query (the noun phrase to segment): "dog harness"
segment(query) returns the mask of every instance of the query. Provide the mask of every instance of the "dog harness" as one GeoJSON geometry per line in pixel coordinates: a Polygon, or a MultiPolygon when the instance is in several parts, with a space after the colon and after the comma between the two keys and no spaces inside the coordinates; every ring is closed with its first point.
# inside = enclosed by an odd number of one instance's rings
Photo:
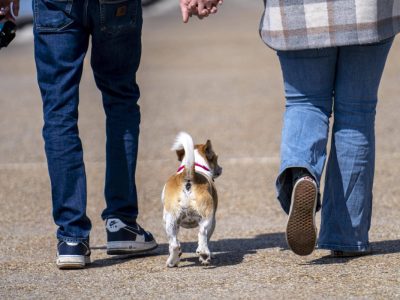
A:
{"type": "MultiPolygon", "coordinates": [[[[209,168],[206,166],[196,163],[195,162],[195,167],[198,167],[208,172],[211,172],[209,168]]],[[[177,171],[177,173],[181,173],[185,168],[185,166],[183,165],[179,167],[177,171]]]]}

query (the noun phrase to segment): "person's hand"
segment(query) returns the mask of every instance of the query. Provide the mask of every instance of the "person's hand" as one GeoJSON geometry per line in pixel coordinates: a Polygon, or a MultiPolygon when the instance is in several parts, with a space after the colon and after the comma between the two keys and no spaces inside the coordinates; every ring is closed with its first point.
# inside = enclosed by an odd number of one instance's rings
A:
{"type": "Polygon", "coordinates": [[[18,16],[19,12],[19,0],[0,0],[0,18],[4,18],[10,20],[15,20],[14,16],[18,16]]]}
{"type": "Polygon", "coordinates": [[[192,14],[196,15],[201,18],[206,17],[210,14],[218,12],[217,11],[217,6],[218,4],[222,4],[222,0],[191,0],[188,6],[192,14]]]}
{"type": "Polygon", "coordinates": [[[218,10],[217,6],[222,4],[224,0],[180,0],[180,5],[182,14],[183,22],[187,23],[190,17],[194,15],[196,15],[201,19],[210,15],[211,14],[215,14],[218,10]]]}

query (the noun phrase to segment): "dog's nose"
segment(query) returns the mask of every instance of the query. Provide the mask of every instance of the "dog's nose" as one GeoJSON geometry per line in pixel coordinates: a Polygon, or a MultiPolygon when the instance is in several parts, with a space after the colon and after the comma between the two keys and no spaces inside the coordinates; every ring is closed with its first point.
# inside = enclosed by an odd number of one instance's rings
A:
{"type": "Polygon", "coordinates": [[[217,176],[220,176],[222,174],[222,170],[224,170],[220,167],[217,171],[217,176]]]}

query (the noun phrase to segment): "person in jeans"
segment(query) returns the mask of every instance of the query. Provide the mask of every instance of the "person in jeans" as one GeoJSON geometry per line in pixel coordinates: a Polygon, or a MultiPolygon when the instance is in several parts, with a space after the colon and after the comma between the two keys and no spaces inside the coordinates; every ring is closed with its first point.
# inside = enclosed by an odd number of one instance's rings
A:
{"type": "Polygon", "coordinates": [[[328,158],[322,206],[321,226],[318,241],[318,248],[331,250],[332,256],[356,256],[371,253],[368,235],[371,219],[375,155],[375,135],[374,130],[378,88],[394,35],[400,30],[400,2],[372,0],[330,1],[326,0],[294,1],[267,0],[265,4],[265,9],[259,33],[266,44],[277,51],[283,75],[286,101],[282,134],[280,172],[276,182],[278,198],[283,209],[289,215],[286,231],[287,242],[291,250],[300,255],[308,255],[314,250],[317,238],[314,216],[321,206],[318,192],[327,154],[326,150],[329,133],[329,121],[333,113],[333,123],[330,154],[328,158]]]}
{"type": "MultiPolygon", "coordinates": [[[[138,145],[140,111],[137,103],[140,95],[136,77],[141,55],[142,8],[140,0],[89,0],[85,1],[71,0],[33,0],[35,56],[38,82],[43,100],[44,122],[43,134],[51,184],[54,221],[58,227],[57,264],[58,268],[83,268],[90,260],[89,236],[92,224],[86,214],[86,202],[87,198],[86,179],[82,147],[78,132],[78,117],[79,85],[81,78],[84,60],[91,36],[91,64],[97,86],[101,92],[106,118],[106,162],[105,193],[106,207],[102,214],[107,234],[107,254],[132,254],[149,251],[157,247],[157,243],[150,232],[145,231],[136,221],[138,214],[138,205],[135,181],[135,173],[138,145]]],[[[184,22],[190,14],[204,17],[216,12],[217,1],[205,0],[186,1],[180,0],[184,22]]]]}

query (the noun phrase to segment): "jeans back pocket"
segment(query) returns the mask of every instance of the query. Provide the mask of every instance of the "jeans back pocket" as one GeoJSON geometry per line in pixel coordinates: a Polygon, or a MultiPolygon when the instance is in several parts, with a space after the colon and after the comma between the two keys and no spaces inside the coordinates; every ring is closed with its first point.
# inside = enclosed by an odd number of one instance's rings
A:
{"type": "Polygon", "coordinates": [[[140,16],[141,2],[138,0],[99,0],[100,6],[100,27],[101,31],[111,36],[118,35],[128,32],[133,29],[138,27],[140,20],[140,16]]]}
{"type": "Polygon", "coordinates": [[[34,0],[33,3],[34,18],[35,30],[42,32],[51,32],[60,31],[69,25],[74,21],[68,16],[71,12],[73,3],[73,0],[34,0]]]}

